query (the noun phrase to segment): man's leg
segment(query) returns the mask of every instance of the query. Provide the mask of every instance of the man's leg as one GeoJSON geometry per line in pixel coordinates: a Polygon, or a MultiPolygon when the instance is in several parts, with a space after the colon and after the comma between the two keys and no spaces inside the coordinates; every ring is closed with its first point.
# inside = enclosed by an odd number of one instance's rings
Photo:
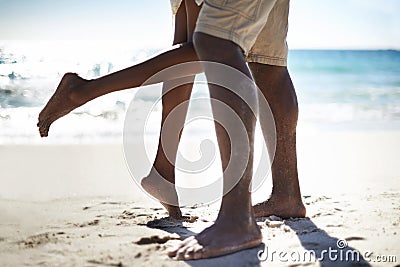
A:
{"type": "MultiPolygon", "coordinates": [[[[242,174],[237,184],[227,193],[223,197],[220,211],[217,219],[214,224],[197,235],[184,240],[179,246],[170,251],[168,255],[187,260],[213,257],[223,255],[259,245],[262,241],[262,236],[253,214],[251,203],[251,195],[249,188],[252,176],[254,131],[256,116],[248,105],[257,106],[257,92],[253,86],[242,87],[238,89],[241,96],[245,96],[246,102],[233,92],[217,85],[209,84],[210,94],[213,101],[212,106],[214,118],[217,122],[216,127],[223,169],[226,170],[228,163],[234,167],[228,173],[224,172],[224,193],[226,188],[238,174],[242,174]],[[235,126],[227,133],[223,127],[232,122],[232,115],[221,110],[220,105],[215,104],[215,100],[227,105],[237,114],[245,128],[249,143],[245,142],[230,143],[230,140],[235,140],[241,133],[239,127],[235,126]],[[244,161],[245,171],[234,166],[242,166],[244,161]]],[[[221,63],[230,66],[251,77],[250,71],[247,66],[241,48],[233,42],[203,33],[197,32],[194,39],[197,54],[202,61],[209,61],[221,63]]],[[[212,76],[216,77],[220,74],[214,72],[204,65],[204,69],[208,80],[212,76]]]]}
{"type": "Polygon", "coordinates": [[[288,29],[288,21],[290,5],[290,0],[276,0],[265,24],[256,41],[248,53],[247,58],[254,78],[261,92],[260,99],[265,97],[271,109],[265,110],[260,100],[260,122],[263,132],[264,138],[268,146],[271,160],[273,160],[272,165],[273,188],[271,198],[267,201],[255,206],[254,209],[256,216],[266,216],[274,214],[283,217],[305,217],[305,206],[302,204],[297,171],[296,142],[296,129],[298,113],[297,99],[295,91],[286,66],[287,64],[288,49],[286,40],[288,29]],[[276,134],[269,134],[268,124],[269,114],[271,110],[274,117],[276,129],[276,134]]]}
{"type": "MultiPolygon", "coordinates": [[[[274,116],[276,129],[276,141],[275,155],[272,165],[272,172],[273,186],[272,193],[269,200],[254,206],[255,217],[275,215],[285,218],[294,217],[304,217],[306,212],[305,208],[302,202],[299,184],[297,168],[296,139],[296,130],[298,115],[298,109],[296,93],[288,71],[286,67],[255,63],[249,63],[251,71],[258,86],[269,105],[274,116]]],[[[260,105],[260,122],[266,143],[271,143],[275,140],[268,140],[271,136],[268,132],[267,124],[265,115],[267,111],[263,111],[260,105]]]]}
{"type": "MultiPolygon", "coordinates": [[[[167,52],[145,62],[121,71],[88,82],[74,74],[65,75],[56,92],[40,115],[38,125],[42,136],[46,136],[52,122],[73,110],[77,107],[90,100],[110,92],[139,86],[164,66],[169,67],[176,63],[197,60],[197,56],[192,45],[192,38],[200,7],[192,0],[182,2],[175,17],[174,45],[181,44],[185,45],[167,52]]],[[[158,187],[159,178],[164,179],[174,184],[175,180],[174,166],[179,142],[187,111],[188,103],[192,88],[194,77],[184,77],[183,85],[179,86],[172,90],[174,84],[179,83],[181,79],[169,81],[175,77],[165,77],[167,81],[163,87],[162,135],[168,140],[168,152],[161,142],[161,134],[156,158],[149,175],[142,180],[142,185],[147,192],[159,199],[172,217],[181,219],[181,213],[178,204],[176,190],[164,190],[158,187]],[[173,119],[168,120],[169,124],[168,131],[163,131],[166,119],[178,105],[182,105],[173,115],[173,119]],[[169,199],[166,203],[161,200],[169,199]],[[168,157],[164,154],[168,153],[168,157]]],[[[183,77],[188,75],[182,72],[183,77]]]]}

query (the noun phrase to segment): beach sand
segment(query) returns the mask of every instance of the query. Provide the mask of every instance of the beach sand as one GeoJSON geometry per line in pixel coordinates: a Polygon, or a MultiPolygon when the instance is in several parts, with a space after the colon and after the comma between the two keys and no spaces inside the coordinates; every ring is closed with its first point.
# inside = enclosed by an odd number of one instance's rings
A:
{"type": "MultiPolygon", "coordinates": [[[[167,258],[166,249],[178,240],[201,231],[215,220],[218,210],[218,203],[197,208],[187,207],[182,210],[191,219],[181,222],[166,218],[166,213],[158,203],[144,194],[134,183],[126,166],[121,144],[79,145],[0,145],[0,266],[235,266],[319,266],[322,261],[323,266],[395,266],[400,264],[400,172],[398,152],[400,145],[400,132],[392,131],[351,132],[347,131],[308,131],[299,130],[298,143],[299,169],[303,198],[307,208],[307,218],[283,220],[274,217],[258,219],[264,238],[264,244],[256,248],[217,258],[197,261],[180,262],[167,258]],[[266,261],[260,261],[257,255],[262,248],[265,252],[262,256],[268,256],[266,261]],[[389,260],[390,255],[397,258],[391,263],[378,261],[389,260]],[[321,262],[313,261],[315,257],[324,258],[321,262]],[[338,247],[344,245],[344,239],[347,244],[341,251],[338,247]],[[350,255],[360,255],[360,260],[354,258],[350,255]],[[329,258],[328,250],[335,250],[329,258]]],[[[266,199],[270,191],[271,178],[254,194],[253,199],[255,203],[266,199]]]]}

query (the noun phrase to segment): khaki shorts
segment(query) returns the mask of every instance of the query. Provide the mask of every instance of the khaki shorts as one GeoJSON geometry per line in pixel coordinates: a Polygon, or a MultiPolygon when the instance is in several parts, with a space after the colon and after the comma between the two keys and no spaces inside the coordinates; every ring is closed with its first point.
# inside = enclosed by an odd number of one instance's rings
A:
{"type": "MultiPolygon", "coordinates": [[[[217,37],[232,41],[239,45],[243,50],[246,56],[248,62],[255,62],[265,64],[280,66],[287,66],[288,47],[286,40],[288,29],[289,0],[204,0],[204,4],[200,12],[195,32],[196,31],[205,33],[217,37]]],[[[171,0],[172,7],[178,8],[182,0],[171,0]]],[[[195,0],[199,4],[203,0],[195,0]]]]}
{"type": "Polygon", "coordinates": [[[288,47],[286,41],[288,28],[289,0],[205,0],[197,22],[196,31],[232,41],[239,45],[243,50],[249,62],[255,62],[272,65],[287,66],[288,47]]]}

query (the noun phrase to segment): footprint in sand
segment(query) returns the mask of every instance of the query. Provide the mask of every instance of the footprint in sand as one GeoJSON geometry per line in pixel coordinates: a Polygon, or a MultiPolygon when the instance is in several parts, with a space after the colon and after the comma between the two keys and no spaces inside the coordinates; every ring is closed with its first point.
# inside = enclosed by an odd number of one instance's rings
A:
{"type": "Polygon", "coordinates": [[[299,218],[289,219],[285,221],[285,224],[293,231],[298,235],[303,235],[311,233],[323,231],[317,227],[310,219],[306,217],[307,218],[299,218]]]}
{"type": "Polygon", "coordinates": [[[138,245],[159,244],[164,244],[170,240],[181,240],[181,238],[177,235],[169,235],[165,236],[153,235],[154,236],[147,237],[143,237],[138,240],[139,241],[133,242],[138,245]]]}
{"type": "Polygon", "coordinates": [[[123,262],[115,263],[110,263],[104,260],[88,260],[87,262],[91,264],[99,265],[103,266],[120,267],[125,266],[121,263],[123,262]]]}
{"type": "Polygon", "coordinates": [[[326,225],[326,227],[341,227],[344,225],[340,224],[330,224],[326,225]]]}
{"type": "Polygon", "coordinates": [[[159,219],[155,219],[146,223],[146,226],[150,228],[155,228],[159,229],[177,227],[184,227],[183,223],[193,223],[197,221],[199,217],[197,216],[183,216],[183,220],[178,220],[171,217],[167,217],[159,219]]]}
{"type": "Polygon", "coordinates": [[[117,219],[132,220],[138,217],[146,217],[151,218],[152,216],[152,214],[140,213],[133,212],[125,210],[125,211],[121,212],[123,213],[117,217],[117,219]]]}
{"type": "Polygon", "coordinates": [[[115,216],[111,216],[111,218],[116,219],[119,221],[116,225],[119,226],[123,226],[135,224],[138,225],[145,225],[148,220],[153,218],[154,214],[147,213],[138,211],[131,211],[125,210],[120,214],[115,216]]]}
{"type": "Polygon", "coordinates": [[[325,196],[316,197],[308,195],[307,196],[303,196],[304,199],[304,203],[307,205],[315,204],[315,203],[328,200],[332,198],[330,198],[325,196]]]}
{"type": "Polygon", "coordinates": [[[119,202],[107,201],[105,202],[101,202],[100,205],[118,205],[127,204],[129,203],[119,202]]]}
{"type": "Polygon", "coordinates": [[[77,227],[81,227],[94,226],[98,225],[100,221],[97,219],[95,219],[95,220],[79,224],[80,223],[74,223],[73,225],[77,227]]]}
{"type": "Polygon", "coordinates": [[[18,243],[26,248],[33,248],[50,243],[56,243],[60,240],[59,236],[65,235],[65,232],[50,233],[46,232],[48,233],[43,233],[31,236],[19,242],[18,243]]]}
{"type": "Polygon", "coordinates": [[[311,216],[311,218],[316,218],[326,216],[330,216],[335,214],[328,212],[320,212],[318,213],[317,213],[311,216]]]}
{"type": "Polygon", "coordinates": [[[363,237],[351,236],[353,237],[348,237],[344,239],[348,242],[351,241],[361,241],[366,239],[363,237]]]}

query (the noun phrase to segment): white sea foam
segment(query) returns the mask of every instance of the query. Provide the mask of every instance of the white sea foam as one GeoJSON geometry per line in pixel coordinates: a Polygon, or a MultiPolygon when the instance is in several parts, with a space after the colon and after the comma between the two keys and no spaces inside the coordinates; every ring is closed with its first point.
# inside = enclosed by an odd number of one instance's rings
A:
{"type": "MultiPolygon", "coordinates": [[[[342,126],[354,128],[362,124],[364,128],[392,128],[400,125],[400,56],[400,52],[392,51],[339,52],[319,51],[291,51],[289,66],[296,89],[300,105],[299,128],[318,128],[342,126]],[[340,57],[344,52],[346,57],[340,57]]],[[[36,125],[38,113],[51,95],[65,72],[76,72],[83,77],[90,79],[130,66],[155,54],[159,49],[131,49],[126,44],[83,42],[19,42],[0,42],[0,143],[45,143],[38,137],[36,125]]],[[[122,138],[123,124],[126,110],[138,89],[134,89],[111,94],[90,102],[54,124],[46,143],[120,142],[122,138]]],[[[143,101],[154,101],[160,97],[160,91],[151,89],[144,96],[143,101]]],[[[196,85],[192,96],[208,96],[207,87],[203,85],[196,85]]],[[[191,136],[204,133],[204,126],[192,125],[190,129],[191,136]]],[[[155,120],[149,124],[149,133],[157,135],[159,122],[155,120]]],[[[191,107],[190,111],[199,114],[210,111],[209,107],[198,107],[191,107]]],[[[159,117],[161,108],[159,103],[154,118],[159,117]]]]}

